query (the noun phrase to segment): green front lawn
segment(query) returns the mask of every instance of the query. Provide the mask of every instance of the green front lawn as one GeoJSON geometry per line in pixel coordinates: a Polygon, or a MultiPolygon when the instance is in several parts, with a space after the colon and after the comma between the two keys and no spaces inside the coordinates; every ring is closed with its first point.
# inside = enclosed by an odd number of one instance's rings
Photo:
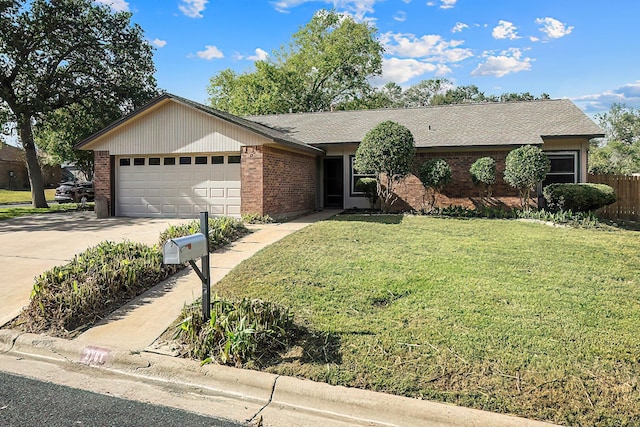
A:
{"type": "Polygon", "coordinates": [[[264,368],[269,371],[343,385],[456,404],[572,425],[636,425],[640,423],[640,242],[639,232],[566,229],[510,220],[465,220],[393,216],[343,216],[308,227],[265,249],[230,273],[214,290],[221,296],[260,298],[290,307],[297,320],[321,338],[301,344],[264,368]]]}
{"type": "MultiPolygon", "coordinates": [[[[9,203],[31,203],[32,199],[31,192],[30,190],[23,190],[17,191],[2,189],[0,189],[0,204],[9,203]]],[[[47,201],[54,200],[55,193],[55,189],[45,189],[45,197],[47,201]]]]}

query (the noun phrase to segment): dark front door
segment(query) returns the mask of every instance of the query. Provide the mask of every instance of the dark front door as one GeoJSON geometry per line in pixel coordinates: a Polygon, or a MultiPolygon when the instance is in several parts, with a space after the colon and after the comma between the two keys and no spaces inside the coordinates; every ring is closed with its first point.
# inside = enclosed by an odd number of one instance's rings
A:
{"type": "Polygon", "coordinates": [[[329,208],[343,208],[343,159],[341,158],[324,158],[324,207],[329,208]]]}

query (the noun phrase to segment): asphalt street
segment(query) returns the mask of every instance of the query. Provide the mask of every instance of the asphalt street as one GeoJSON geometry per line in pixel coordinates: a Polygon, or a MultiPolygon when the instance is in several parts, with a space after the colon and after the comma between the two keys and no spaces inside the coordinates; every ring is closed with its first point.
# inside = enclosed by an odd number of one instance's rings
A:
{"type": "Polygon", "coordinates": [[[122,399],[22,377],[0,372],[0,425],[8,427],[34,426],[38,425],[51,427],[74,426],[173,426],[188,427],[192,426],[239,427],[244,425],[220,419],[207,417],[177,409],[122,399]]]}

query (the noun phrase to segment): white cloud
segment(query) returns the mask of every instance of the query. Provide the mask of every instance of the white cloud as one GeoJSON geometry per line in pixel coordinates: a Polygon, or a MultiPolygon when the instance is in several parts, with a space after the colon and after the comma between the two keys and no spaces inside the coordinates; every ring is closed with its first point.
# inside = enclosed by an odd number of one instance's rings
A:
{"type": "Polygon", "coordinates": [[[532,59],[527,57],[523,58],[521,50],[516,48],[511,48],[510,50],[504,51],[497,55],[486,54],[486,58],[485,62],[479,64],[471,73],[472,76],[487,76],[502,77],[508,74],[513,73],[530,70],[532,59]]]}
{"type": "Polygon", "coordinates": [[[269,55],[267,52],[260,48],[256,48],[254,52],[255,52],[255,55],[253,55],[246,57],[247,60],[251,60],[255,61],[262,60],[266,60],[269,55]]]}
{"type": "Polygon", "coordinates": [[[455,5],[457,1],[458,0],[441,0],[441,3],[440,8],[442,9],[446,9],[453,8],[455,5]]]}
{"type": "Polygon", "coordinates": [[[309,2],[318,2],[332,5],[334,9],[347,12],[353,16],[357,21],[361,21],[365,19],[365,15],[369,13],[373,13],[375,4],[381,0],[278,0],[276,1],[271,1],[271,3],[276,10],[282,13],[288,13],[290,9],[309,2]]]}
{"type": "Polygon", "coordinates": [[[104,4],[109,6],[115,11],[129,11],[129,4],[127,1],[123,0],[93,0],[97,3],[104,4]]]}
{"type": "Polygon", "coordinates": [[[611,90],[607,90],[598,94],[584,95],[570,99],[587,112],[600,112],[608,110],[613,103],[621,103],[633,108],[640,108],[640,80],[623,85],[611,90]]]}
{"type": "Polygon", "coordinates": [[[567,35],[571,33],[574,28],[573,26],[568,26],[560,21],[549,17],[543,18],[537,18],[535,22],[544,26],[539,30],[547,35],[547,37],[552,39],[559,38],[567,35]]]}
{"type": "Polygon", "coordinates": [[[194,18],[201,18],[203,17],[202,13],[205,9],[208,2],[208,0],[180,0],[183,2],[179,6],[179,10],[189,17],[194,18]]]}
{"type": "Polygon", "coordinates": [[[534,36],[530,36],[529,38],[531,42],[538,42],[540,39],[539,38],[534,36]]]}
{"type": "Polygon", "coordinates": [[[428,1],[426,4],[426,5],[431,7],[435,6],[435,2],[432,1],[428,1]]]}
{"type": "Polygon", "coordinates": [[[399,22],[403,22],[406,21],[407,14],[403,11],[398,11],[393,17],[393,19],[399,22]]]}
{"type": "Polygon", "coordinates": [[[421,58],[439,62],[457,62],[473,56],[471,50],[457,47],[464,42],[456,40],[446,41],[439,35],[426,35],[419,37],[409,33],[396,33],[388,32],[381,35],[380,40],[385,48],[385,52],[391,55],[409,58],[421,58]]]}
{"type": "Polygon", "coordinates": [[[517,34],[517,27],[513,23],[503,20],[499,20],[499,24],[493,29],[492,33],[493,39],[507,39],[512,40],[520,38],[517,34]]]}
{"type": "Polygon", "coordinates": [[[224,56],[222,52],[215,46],[211,45],[206,45],[204,50],[203,51],[199,51],[195,54],[200,58],[205,59],[207,60],[218,59],[224,58],[224,56]]]}
{"type": "Polygon", "coordinates": [[[160,48],[164,47],[167,43],[167,41],[156,38],[157,39],[152,40],[152,42],[151,43],[158,48],[160,48]]]}
{"type": "Polygon", "coordinates": [[[451,72],[451,69],[445,65],[439,64],[435,64],[414,59],[409,59],[391,58],[383,60],[383,71],[381,81],[384,83],[392,81],[400,84],[408,81],[413,78],[429,73],[433,73],[437,76],[442,76],[451,72]]]}
{"type": "Polygon", "coordinates": [[[462,30],[466,29],[470,27],[468,25],[461,22],[457,22],[451,31],[454,33],[464,31],[462,30]]]}

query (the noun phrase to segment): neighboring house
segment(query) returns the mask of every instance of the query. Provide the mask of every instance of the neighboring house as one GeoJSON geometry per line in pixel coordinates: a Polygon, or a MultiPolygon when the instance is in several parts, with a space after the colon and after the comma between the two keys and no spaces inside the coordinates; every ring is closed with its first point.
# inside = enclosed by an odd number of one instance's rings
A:
{"type": "Polygon", "coordinates": [[[19,148],[6,144],[2,141],[0,148],[0,188],[14,190],[20,190],[27,189],[30,187],[28,174],[24,158],[24,152],[19,148]]]}
{"type": "MultiPolygon", "coordinates": [[[[552,100],[510,103],[467,104],[408,109],[363,110],[260,116],[241,118],[171,94],[163,94],[146,105],[78,144],[78,148],[95,151],[95,197],[108,205],[109,215],[134,216],[193,217],[205,209],[214,215],[267,214],[276,217],[286,217],[321,208],[368,208],[368,201],[355,188],[355,182],[360,175],[352,167],[357,146],[367,132],[382,121],[393,120],[408,127],[414,135],[416,150],[416,166],[428,158],[439,157],[447,160],[453,169],[453,182],[444,189],[441,203],[470,205],[478,193],[469,176],[469,167],[478,158],[489,155],[497,160],[498,181],[494,187],[494,196],[510,198],[518,194],[502,180],[506,156],[510,150],[528,144],[540,146],[552,160],[552,169],[547,178],[547,182],[586,182],[588,145],[591,138],[604,136],[601,130],[569,100],[552,100]]],[[[411,174],[398,189],[398,207],[420,209],[424,191],[418,179],[411,174]]]]}
{"type": "MultiPolygon", "coordinates": [[[[12,190],[24,190],[30,188],[30,182],[24,156],[24,151],[20,148],[2,143],[0,150],[0,188],[12,190]]],[[[44,165],[41,167],[44,187],[55,187],[60,183],[61,177],[61,168],[57,166],[44,165]]]]}

